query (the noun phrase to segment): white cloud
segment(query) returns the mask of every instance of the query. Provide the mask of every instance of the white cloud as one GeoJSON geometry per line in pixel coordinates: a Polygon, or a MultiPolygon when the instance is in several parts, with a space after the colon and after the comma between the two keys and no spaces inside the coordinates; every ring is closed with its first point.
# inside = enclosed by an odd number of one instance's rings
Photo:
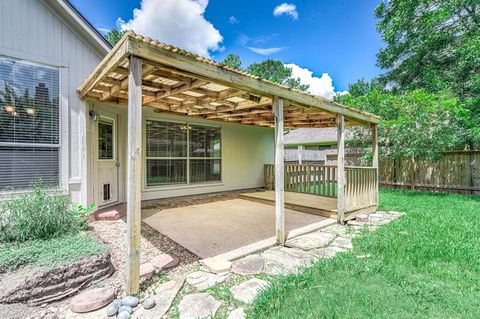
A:
{"type": "Polygon", "coordinates": [[[285,64],[285,66],[292,69],[292,76],[295,78],[300,78],[301,84],[307,84],[310,86],[308,92],[314,95],[317,95],[332,99],[336,93],[334,88],[332,79],[328,73],[323,73],[321,77],[317,77],[313,76],[313,72],[305,68],[303,68],[295,64],[285,64]]]}
{"type": "Polygon", "coordinates": [[[142,0],[140,9],[134,9],[133,15],[133,19],[126,22],[119,18],[117,22],[121,30],[127,30],[131,29],[135,32],[158,40],[208,57],[210,51],[214,51],[221,50],[221,43],[223,38],[219,31],[208,21],[204,17],[205,10],[208,4],[208,0],[142,0]]]}
{"type": "Polygon", "coordinates": [[[282,51],[286,49],[285,47],[278,47],[266,48],[248,47],[248,49],[258,54],[266,56],[274,54],[282,51]]]}
{"type": "Polygon", "coordinates": [[[238,24],[239,22],[239,20],[234,16],[230,16],[228,21],[229,21],[230,24],[238,24]]]}
{"type": "Polygon", "coordinates": [[[274,8],[273,15],[276,16],[280,16],[284,14],[289,15],[295,20],[297,20],[299,16],[299,15],[296,9],[296,5],[287,3],[283,3],[279,5],[278,5],[274,8]]]}

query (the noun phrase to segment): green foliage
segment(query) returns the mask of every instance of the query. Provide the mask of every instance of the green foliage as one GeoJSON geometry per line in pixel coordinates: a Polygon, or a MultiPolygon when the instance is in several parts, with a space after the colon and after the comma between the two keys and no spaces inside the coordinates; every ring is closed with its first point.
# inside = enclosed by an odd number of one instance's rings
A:
{"type": "Polygon", "coordinates": [[[21,242],[38,239],[47,239],[59,236],[68,233],[75,233],[85,229],[87,220],[86,213],[92,210],[93,206],[84,209],[81,205],[72,205],[67,195],[55,193],[49,193],[43,185],[37,183],[31,192],[20,197],[9,200],[4,200],[0,202],[0,242],[16,241],[21,242]]]}
{"type": "Polygon", "coordinates": [[[120,31],[116,29],[113,29],[110,31],[104,36],[107,41],[113,46],[115,46],[117,43],[122,37],[126,32],[127,31],[120,31]]]}
{"type": "Polygon", "coordinates": [[[292,69],[285,66],[282,62],[277,60],[268,59],[264,61],[259,63],[252,63],[247,67],[246,71],[251,74],[270,81],[287,86],[288,87],[304,91],[308,90],[309,85],[301,84],[299,78],[292,78],[292,69]]]}
{"type": "Polygon", "coordinates": [[[242,63],[239,55],[233,54],[229,54],[221,63],[229,67],[237,70],[241,70],[241,65],[242,63]]]}
{"type": "Polygon", "coordinates": [[[375,15],[379,20],[377,28],[386,44],[385,48],[380,51],[377,57],[379,66],[387,72],[380,77],[383,83],[397,88],[401,91],[410,90],[421,88],[431,92],[448,90],[460,98],[465,107],[470,110],[469,118],[464,123],[468,129],[471,144],[480,141],[480,2],[476,0],[448,0],[442,1],[428,0],[422,1],[414,0],[393,0],[391,1],[382,1],[375,11],[375,15]]]}
{"type": "Polygon", "coordinates": [[[221,63],[234,69],[239,70],[245,71],[251,74],[267,80],[299,90],[306,91],[308,90],[309,86],[301,83],[299,78],[292,78],[292,69],[285,66],[281,61],[270,59],[257,63],[252,63],[244,70],[241,67],[242,63],[240,57],[235,54],[229,54],[221,63]]]}
{"type": "Polygon", "coordinates": [[[22,266],[27,264],[35,266],[52,268],[66,263],[75,261],[102,252],[108,251],[108,246],[99,242],[98,240],[84,233],[81,233],[76,235],[72,234],[63,235],[59,237],[46,240],[35,240],[19,243],[0,243],[0,274],[6,271],[14,270],[22,266]]]}
{"type": "Polygon", "coordinates": [[[480,197],[473,196],[380,190],[380,208],[385,211],[391,210],[407,212],[405,216],[373,232],[353,239],[353,251],[339,254],[331,260],[321,260],[311,268],[300,274],[274,278],[269,289],[255,301],[253,310],[246,314],[248,318],[430,318],[479,318],[480,292],[478,285],[480,278],[480,237],[478,231],[480,224],[478,217],[480,197]],[[366,258],[356,258],[360,255],[371,256],[366,258]]]}
{"type": "MultiPolygon", "coordinates": [[[[397,94],[376,89],[372,89],[368,94],[359,96],[345,95],[340,97],[340,101],[346,105],[353,106],[359,109],[379,115],[382,119],[378,127],[380,151],[382,155],[394,157],[409,157],[435,159],[444,151],[449,150],[463,144],[467,134],[462,124],[463,119],[470,113],[462,107],[459,99],[447,93],[442,92],[433,94],[422,90],[407,91],[402,94],[397,94]]],[[[370,130],[354,129],[354,134],[359,141],[369,141],[370,130]]]]}

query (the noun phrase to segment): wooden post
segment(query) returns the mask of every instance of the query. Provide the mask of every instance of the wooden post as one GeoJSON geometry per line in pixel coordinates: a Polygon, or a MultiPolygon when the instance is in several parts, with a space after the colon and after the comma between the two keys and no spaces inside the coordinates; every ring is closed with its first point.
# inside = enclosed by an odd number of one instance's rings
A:
{"type": "Polygon", "coordinates": [[[283,115],[283,99],[279,99],[278,97],[273,97],[273,107],[275,118],[275,191],[275,204],[276,236],[277,244],[284,246],[286,239],[284,209],[284,158],[283,115]]]}
{"type": "Polygon", "coordinates": [[[374,192],[375,190],[375,201],[378,206],[378,194],[380,173],[379,170],[379,162],[378,141],[378,135],[377,124],[373,124],[371,125],[372,135],[372,167],[376,168],[376,186],[374,192]]]}
{"type": "Polygon", "coordinates": [[[129,60],[128,91],[128,128],[127,132],[128,138],[127,159],[127,278],[126,291],[127,295],[135,294],[139,292],[140,272],[140,242],[141,220],[141,162],[142,158],[141,154],[142,138],[142,59],[130,55],[129,60]]]}
{"type": "Polygon", "coordinates": [[[337,197],[337,216],[338,222],[342,224],[344,223],[346,208],[345,185],[346,184],[345,169],[344,161],[345,155],[345,133],[344,116],[337,116],[337,123],[338,127],[337,136],[337,185],[338,192],[337,197]]]}
{"type": "Polygon", "coordinates": [[[303,161],[302,160],[302,155],[303,155],[302,153],[304,149],[303,145],[299,145],[298,147],[297,145],[297,153],[298,159],[298,163],[301,165],[303,161]]]}

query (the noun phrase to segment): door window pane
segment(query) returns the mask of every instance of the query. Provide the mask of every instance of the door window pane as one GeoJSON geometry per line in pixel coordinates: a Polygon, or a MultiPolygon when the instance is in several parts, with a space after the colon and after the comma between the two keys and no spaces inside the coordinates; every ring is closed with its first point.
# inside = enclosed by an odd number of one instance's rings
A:
{"type": "Polygon", "coordinates": [[[147,121],[146,126],[146,134],[147,142],[146,157],[186,157],[187,133],[187,126],[182,123],[165,122],[155,121],[147,121]]]}
{"type": "Polygon", "coordinates": [[[165,184],[186,183],[186,159],[177,159],[173,160],[167,159],[147,159],[147,186],[153,186],[165,184]]]}
{"type": "Polygon", "coordinates": [[[212,127],[196,125],[190,125],[190,130],[189,134],[190,142],[190,157],[221,157],[221,131],[219,127],[212,127]]]}
{"type": "Polygon", "coordinates": [[[214,181],[221,181],[221,160],[217,159],[190,159],[190,182],[195,183],[195,182],[214,181]]]}
{"type": "Polygon", "coordinates": [[[98,137],[99,159],[114,159],[114,149],[113,151],[114,142],[113,129],[114,131],[113,123],[102,120],[98,123],[98,137]]]}

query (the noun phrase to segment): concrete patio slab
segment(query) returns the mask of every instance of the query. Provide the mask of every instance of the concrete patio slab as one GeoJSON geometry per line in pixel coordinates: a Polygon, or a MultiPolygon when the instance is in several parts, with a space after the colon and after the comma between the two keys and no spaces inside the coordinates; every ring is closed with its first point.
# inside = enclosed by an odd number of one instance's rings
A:
{"type": "MultiPolygon", "coordinates": [[[[200,257],[205,258],[211,257],[270,238],[275,235],[275,208],[271,205],[240,199],[228,200],[163,210],[143,220],[149,225],[200,257]]],[[[285,209],[286,229],[290,231],[312,224],[327,220],[327,218],[316,215],[298,212],[290,209],[285,209]]]]}

